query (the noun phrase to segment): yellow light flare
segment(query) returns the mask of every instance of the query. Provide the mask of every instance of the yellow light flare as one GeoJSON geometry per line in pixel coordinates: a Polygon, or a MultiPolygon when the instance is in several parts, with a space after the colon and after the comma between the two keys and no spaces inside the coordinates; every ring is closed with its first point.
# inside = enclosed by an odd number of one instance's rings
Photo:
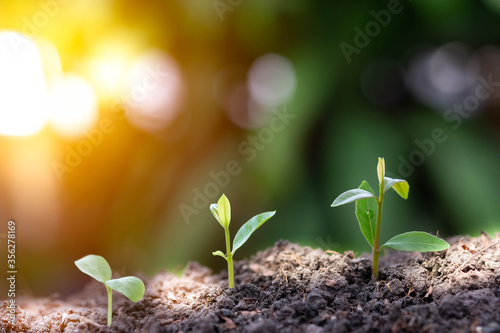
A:
{"type": "Polygon", "coordinates": [[[138,43],[133,33],[127,33],[122,31],[118,31],[104,38],[98,42],[87,63],[88,73],[93,85],[96,89],[97,95],[103,100],[107,102],[116,100],[123,93],[123,86],[122,82],[132,63],[134,58],[135,48],[138,43]]]}
{"type": "Polygon", "coordinates": [[[6,31],[0,33],[0,135],[19,136],[25,136],[35,134],[43,128],[47,119],[47,91],[40,53],[35,43],[31,40],[18,33],[6,31]]]}
{"type": "Polygon", "coordinates": [[[46,78],[46,82],[51,82],[52,78],[58,77],[63,73],[62,68],[61,59],[58,51],[56,47],[51,40],[44,38],[39,37],[34,41],[38,48],[42,61],[43,70],[46,78]]]}
{"type": "Polygon", "coordinates": [[[97,100],[94,91],[88,82],[78,76],[71,74],[67,74],[52,81],[50,87],[50,106],[51,124],[57,132],[65,136],[72,137],[78,136],[95,125],[97,118],[97,100]]]}
{"type": "Polygon", "coordinates": [[[106,99],[115,97],[119,92],[120,82],[127,68],[127,64],[124,59],[120,59],[118,55],[107,55],[100,59],[96,59],[90,62],[90,74],[100,94],[106,99]]]}

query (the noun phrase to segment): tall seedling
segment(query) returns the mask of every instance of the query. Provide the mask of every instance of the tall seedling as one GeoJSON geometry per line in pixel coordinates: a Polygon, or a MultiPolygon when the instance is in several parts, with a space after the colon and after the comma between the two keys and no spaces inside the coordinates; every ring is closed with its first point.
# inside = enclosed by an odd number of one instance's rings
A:
{"type": "Polygon", "coordinates": [[[378,280],[378,268],[379,256],[383,248],[386,247],[401,251],[409,251],[426,252],[441,251],[449,248],[449,244],[445,241],[435,236],[425,232],[415,231],[403,233],[395,236],[380,246],[380,234],[383,204],[384,197],[388,190],[392,189],[405,200],[408,198],[409,190],[409,185],[407,181],[400,179],[396,179],[385,177],[385,162],[384,158],[378,158],[377,172],[379,183],[379,193],[377,197],[367,181],[363,181],[358,189],[349,190],[339,195],[330,206],[334,207],[346,204],[352,202],[356,201],[355,214],[357,219],[362,233],[372,248],[372,273],[376,280],[378,280]]]}

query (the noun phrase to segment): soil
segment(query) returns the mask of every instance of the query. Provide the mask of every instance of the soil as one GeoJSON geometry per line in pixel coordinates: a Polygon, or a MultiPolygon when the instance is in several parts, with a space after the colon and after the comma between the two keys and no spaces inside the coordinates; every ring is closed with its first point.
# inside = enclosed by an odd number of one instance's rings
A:
{"type": "Polygon", "coordinates": [[[113,325],[106,327],[106,313],[107,299],[101,283],[90,282],[82,292],[65,300],[56,298],[18,300],[19,309],[15,326],[10,325],[7,320],[8,307],[5,303],[0,310],[1,316],[0,327],[2,332],[212,332],[306,332],[311,333],[336,332],[500,332],[500,233],[494,240],[485,235],[477,238],[457,237],[448,240],[452,246],[447,250],[437,253],[389,252],[381,259],[378,283],[371,277],[371,257],[367,254],[356,258],[352,252],[339,253],[304,247],[284,241],[277,242],[275,246],[259,253],[250,259],[236,262],[236,287],[228,290],[225,272],[213,276],[208,268],[191,262],[181,277],[163,271],[151,279],[146,279],[146,296],[135,304],[119,294],[113,296],[113,325]]]}

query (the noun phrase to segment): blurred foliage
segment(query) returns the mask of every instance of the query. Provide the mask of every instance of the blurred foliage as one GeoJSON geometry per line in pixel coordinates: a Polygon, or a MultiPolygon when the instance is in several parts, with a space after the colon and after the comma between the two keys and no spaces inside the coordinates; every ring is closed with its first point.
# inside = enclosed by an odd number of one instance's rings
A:
{"type": "MultiPolygon", "coordinates": [[[[240,250],[238,259],[248,257],[281,238],[306,245],[339,251],[351,249],[359,254],[369,250],[359,233],[351,207],[329,208],[335,196],[346,190],[358,186],[363,178],[376,185],[375,167],[379,156],[385,157],[388,176],[408,179],[411,188],[407,202],[388,194],[382,238],[410,230],[437,232],[444,237],[460,234],[478,235],[481,231],[500,232],[497,198],[500,179],[499,103],[487,102],[455,129],[442,116],[453,103],[438,107],[421,100],[410,87],[410,66],[423,50],[433,50],[451,42],[459,42],[476,51],[486,46],[499,47],[500,31],[496,28],[500,13],[498,0],[396,1],[402,9],[368,43],[346,61],[340,43],[354,44],[357,26],[362,30],[374,18],[370,11],[386,10],[393,1],[370,1],[242,0],[236,7],[223,0],[131,1],[72,1],[65,4],[59,3],[58,11],[37,34],[52,40],[59,51],[64,70],[86,74],[85,64],[99,46],[116,40],[133,43],[135,49],[161,48],[178,61],[186,83],[186,98],[179,116],[162,132],[150,133],[134,128],[111,106],[103,102],[99,115],[111,118],[116,127],[73,172],[64,175],[63,183],[57,183],[58,195],[57,227],[50,238],[39,232],[40,243],[24,236],[31,224],[43,225],[49,218],[30,221],[16,215],[7,185],[9,174],[1,173],[1,220],[16,219],[19,225],[19,269],[25,278],[24,289],[39,294],[54,292],[68,293],[85,282],[70,263],[89,252],[105,256],[113,267],[122,267],[120,273],[142,271],[150,275],[161,269],[180,269],[191,259],[220,270],[225,264],[210,254],[225,242],[207,203],[186,221],[179,205],[193,206],[195,193],[214,181],[210,174],[225,170],[229,161],[236,161],[242,170],[207,200],[212,204],[224,192],[232,202],[233,214],[232,233],[258,211],[277,210],[275,218],[240,250]],[[220,71],[228,68],[240,73],[232,84],[244,84],[254,60],[268,53],[281,54],[293,64],[297,82],[292,99],[268,109],[286,110],[295,117],[249,160],[238,148],[268,124],[251,130],[236,125],[214,95],[214,81],[220,71]],[[408,175],[400,175],[401,161],[420,149],[414,141],[429,139],[434,129],[443,129],[447,137],[408,175]],[[215,4],[221,2],[232,8],[219,16],[215,4]],[[381,63],[393,65],[378,68],[381,63]]],[[[41,10],[43,1],[0,3],[0,29],[24,31],[25,21],[41,10]]],[[[67,145],[73,147],[79,142],[61,138],[48,129],[44,131],[59,160],[63,160],[67,145]]],[[[13,138],[0,139],[4,161],[12,152],[13,138]]],[[[439,66],[431,75],[444,75],[439,66]]],[[[483,78],[491,73],[481,66],[483,78]]],[[[25,210],[36,202],[26,202],[25,210]]]]}

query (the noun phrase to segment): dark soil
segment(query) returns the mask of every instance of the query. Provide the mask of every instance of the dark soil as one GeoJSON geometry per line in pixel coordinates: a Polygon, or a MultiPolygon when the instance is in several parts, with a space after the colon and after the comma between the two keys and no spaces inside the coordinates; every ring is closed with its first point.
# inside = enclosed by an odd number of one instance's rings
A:
{"type": "Polygon", "coordinates": [[[9,308],[5,303],[0,310],[2,317],[0,328],[2,332],[234,332],[453,332],[500,332],[500,234],[494,240],[484,236],[475,239],[457,237],[449,240],[452,245],[449,250],[438,253],[412,253],[392,252],[381,258],[380,281],[376,282],[371,276],[371,260],[367,254],[356,259],[352,252],[330,253],[281,241],[250,259],[236,263],[236,288],[228,290],[225,273],[212,276],[210,270],[195,263],[190,263],[181,278],[165,272],[146,281],[146,294],[143,300],[133,303],[118,294],[114,294],[113,325],[106,327],[106,298],[102,284],[90,282],[81,293],[64,300],[55,298],[18,300],[19,308],[16,326],[11,326],[5,318],[9,308]]]}

